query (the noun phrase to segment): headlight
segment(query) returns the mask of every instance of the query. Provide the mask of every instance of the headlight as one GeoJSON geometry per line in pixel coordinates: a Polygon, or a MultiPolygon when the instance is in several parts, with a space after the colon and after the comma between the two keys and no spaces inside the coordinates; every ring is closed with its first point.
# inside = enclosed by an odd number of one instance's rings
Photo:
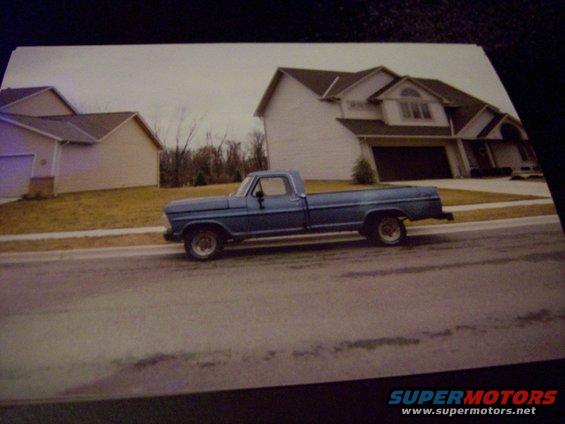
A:
{"type": "Polygon", "coordinates": [[[162,223],[164,227],[165,227],[167,231],[169,231],[173,228],[172,227],[168,218],[166,214],[164,212],[162,215],[162,223]]]}

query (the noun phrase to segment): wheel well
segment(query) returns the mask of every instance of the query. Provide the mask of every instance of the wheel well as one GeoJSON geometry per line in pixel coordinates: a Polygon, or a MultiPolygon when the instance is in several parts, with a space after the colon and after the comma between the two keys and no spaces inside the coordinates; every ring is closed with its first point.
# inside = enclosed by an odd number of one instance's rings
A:
{"type": "Polygon", "coordinates": [[[183,230],[182,234],[182,238],[185,239],[189,233],[197,229],[208,228],[216,230],[220,234],[224,236],[224,240],[228,240],[232,238],[228,231],[225,230],[221,225],[213,223],[198,223],[189,225],[183,230]]]}
{"type": "Polygon", "coordinates": [[[394,209],[390,210],[381,210],[373,211],[366,215],[363,225],[362,230],[365,230],[371,223],[376,221],[379,217],[389,217],[408,218],[406,214],[399,210],[394,209]]]}

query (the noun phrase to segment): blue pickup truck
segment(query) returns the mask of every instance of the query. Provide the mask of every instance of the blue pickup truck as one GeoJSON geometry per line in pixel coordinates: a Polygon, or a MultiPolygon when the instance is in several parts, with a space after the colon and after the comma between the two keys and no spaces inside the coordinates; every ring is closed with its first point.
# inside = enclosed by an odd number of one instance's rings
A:
{"type": "Polygon", "coordinates": [[[306,195],[302,179],[297,171],[262,171],[251,173],[244,179],[237,190],[228,196],[185,199],[171,202],[164,208],[163,221],[166,228],[165,239],[169,241],[183,242],[188,256],[197,260],[208,260],[218,256],[226,242],[239,242],[249,238],[321,232],[357,231],[372,242],[389,246],[400,244],[406,236],[404,219],[417,220],[429,218],[453,220],[452,214],[443,212],[441,201],[435,187],[396,187],[312,194],[306,195]]]}

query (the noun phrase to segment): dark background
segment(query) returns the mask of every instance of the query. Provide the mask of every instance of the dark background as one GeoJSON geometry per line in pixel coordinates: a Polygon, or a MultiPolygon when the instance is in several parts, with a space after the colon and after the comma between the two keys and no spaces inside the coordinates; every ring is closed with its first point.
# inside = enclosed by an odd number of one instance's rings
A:
{"type": "MultiPolygon", "coordinates": [[[[559,182],[563,140],[559,132],[564,102],[561,92],[563,81],[559,60],[563,55],[563,2],[546,0],[482,1],[443,0],[371,1],[282,1],[270,2],[238,1],[133,1],[121,0],[90,2],[60,0],[56,2],[16,1],[5,2],[0,9],[0,72],[3,77],[11,52],[18,46],[222,42],[393,42],[472,43],[483,46],[507,90],[536,149],[563,223],[564,210],[562,188],[559,182]]],[[[146,400],[31,406],[3,409],[0,418],[16,422],[79,421],[109,422],[120,413],[121,422],[146,420],[161,421],[188,414],[196,421],[228,421],[249,420],[272,421],[281,413],[292,419],[319,420],[321,411],[333,414],[333,418],[359,417],[368,418],[368,414],[381,413],[390,419],[399,417],[384,407],[385,393],[392,385],[410,383],[421,384],[433,377],[449,386],[448,381],[464,384],[497,382],[497,372],[523,387],[560,382],[554,376],[563,370],[563,361],[555,363],[530,364],[528,368],[465,372],[436,375],[423,380],[417,376],[402,380],[386,379],[289,389],[237,392],[146,400]],[[155,408],[164,413],[155,415],[155,408]]]]}

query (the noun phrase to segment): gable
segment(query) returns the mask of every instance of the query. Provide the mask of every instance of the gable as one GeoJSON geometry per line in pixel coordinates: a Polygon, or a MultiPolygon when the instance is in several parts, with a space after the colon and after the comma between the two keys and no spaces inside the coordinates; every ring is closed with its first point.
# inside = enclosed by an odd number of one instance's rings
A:
{"type": "Polygon", "coordinates": [[[481,132],[492,120],[496,118],[497,114],[496,112],[487,107],[485,107],[468,122],[461,130],[458,135],[464,138],[478,138],[481,132]]]}
{"type": "Polygon", "coordinates": [[[65,98],[52,87],[48,87],[41,90],[33,90],[32,88],[24,89],[12,89],[2,90],[5,103],[1,106],[0,110],[5,113],[33,116],[68,115],[72,115],[76,113],[75,109],[72,106],[65,98]]]}
{"type": "Polygon", "coordinates": [[[366,76],[344,90],[341,94],[341,99],[352,100],[367,100],[372,94],[386,86],[396,79],[396,78],[389,73],[383,70],[378,71],[366,76]]]}

